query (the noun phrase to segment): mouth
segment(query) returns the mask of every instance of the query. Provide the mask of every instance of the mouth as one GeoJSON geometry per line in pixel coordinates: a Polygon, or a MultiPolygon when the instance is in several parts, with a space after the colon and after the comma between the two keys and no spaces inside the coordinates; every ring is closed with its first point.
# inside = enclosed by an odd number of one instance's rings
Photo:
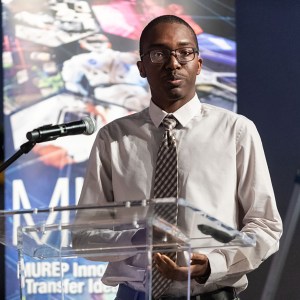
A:
{"type": "Polygon", "coordinates": [[[173,76],[175,75],[170,76],[166,77],[166,81],[169,85],[174,86],[176,87],[181,85],[183,81],[183,78],[177,75],[173,76]]]}
{"type": "Polygon", "coordinates": [[[174,79],[172,80],[168,80],[168,83],[175,86],[179,86],[182,82],[182,80],[178,79],[174,79]]]}

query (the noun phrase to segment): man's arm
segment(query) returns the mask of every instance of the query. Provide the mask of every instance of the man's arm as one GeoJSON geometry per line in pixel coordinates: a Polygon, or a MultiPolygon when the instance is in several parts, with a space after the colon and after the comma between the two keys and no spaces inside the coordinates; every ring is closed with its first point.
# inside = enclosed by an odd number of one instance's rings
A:
{"type": "MultiPolygon", "coordinates": [[[[120,261],[132,255],[122,255],[123,249],[132,245],[131,240],[137,230],[117,230],[110,228],[110,224],[114,224],[114,228],[116,223],[112,216],[109,212],[100,214],[97,210],[90,211],[86,210],[78,210],[75,219],[75,224],[77,229],[72,232],[72,244],[75,249],[85,249],[86,253],[91,253],[85,258],[98,261],[120,261]],[[109,246],[118,245],[119,249],[114,249],[114,255],[102,255],[100,250],[109,246]],[[107,220],[107,227],[102,225],[107,220]],[[99,253],[97,253],[97,249],[99,249],[99,253]]],[[[111,165],[110,137],[106,128],[102,128],[99,132],[96,138],[91,151],[83,186],[78,204],[78,206],[97,205],[101,206],[113,204],[114,200],[112,184],[111,165]]]]}
{"type": "MultiPolygon", "coordinates": [[[[279,240],[282,233],[282,223],[278,212],[268,169],[262,145],[259,135],[253,123],[248,120],[243,119],[237,138],[237,204],[240,208],[241,212],[241,231],[247,233],[255,234],[257,242],[255,247],[230,247],[214,249],[205,255],[203,254],[193,254],[191,264],[191,277],[201,284],[222,281],[222,284],[226,284],[230,285],[240,277],[255,269],[266,259],[272,254],[278,250],[279,240]]],[[[176,280],[187,280],[187,267],[178,266],[166,256],[158,255],[155,258],[159,270],[167,277],[176,280]]]]}
{"type": "Polygon", "coordinates": [[[221,280],[224,282],[232,277],[241,276],[255,269],[266,259],[271,255],[278,250],[280,237],[282,233],[282,222],[276,205],[275,198],[264,152],[261,140],[254,124],[248,120],[243,118],[239,120],[241,124],[236,143],[237,181],[237,199],[240,210],[241,228],[239,228],[242,232],[255,234],[256,238],[256,246],[252,247],[237,247],[216,249],[207,255],[210,262],[211,274],[207,282],[215,282],[221,280]]]}

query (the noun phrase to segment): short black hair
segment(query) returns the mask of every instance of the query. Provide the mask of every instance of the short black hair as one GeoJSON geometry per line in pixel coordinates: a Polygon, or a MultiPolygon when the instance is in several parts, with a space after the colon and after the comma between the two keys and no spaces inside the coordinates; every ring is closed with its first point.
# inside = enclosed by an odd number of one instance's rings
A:
{"type": "Polygon", "coordinates": [[[186,21],[179,17],[174,15],[163,15],[154,19],[147,24],[143,30],[141,34],[139,45],[140,56],[141,54],[142,56],[142,45],[144,44],[147,37],[152,28],[159,24],[164,23],[176,23],[181,24],[187,27],[191,32],[194,38],[195,43],[198,51],[199,49],[197,37],[194,30],[193,29],[186,21]]]}

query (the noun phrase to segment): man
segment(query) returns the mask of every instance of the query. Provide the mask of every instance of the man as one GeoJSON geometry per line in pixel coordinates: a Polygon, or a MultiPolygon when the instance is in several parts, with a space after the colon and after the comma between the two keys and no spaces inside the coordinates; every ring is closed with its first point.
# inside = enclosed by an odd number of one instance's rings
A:
{"type": "MultiPolygon", "coordinates": [[[[140,51],[141,59],[137,64],[141,76],[148,79],[152,95],[150,107],[138,113],[114,121],[100,130],[92,150],[79,204],[97,204],[102,205],[108,202],[122,202],[128,200],[150,199],[154,197],[154,179],[159,147],[165,129],[160,125],[165,117],[172,115],[176,120],[177,125],[172,131],[176,140],[178,160],[178,185],[177,196],[188,200],[189,202],[232,227],[247,233],[256,233],[257,247],[211,249],[203,253],[193,253],[191,264],[191,299],[237,299],[237,294],[247,287],[247,279],[245,274],[258,267],[260,263],[276,251],[282,230],[282,223],[277,210],[269,174],[260,138],[253,123],[244,117],[223,109],[200,103],[195,91],[196,76],[200,74],[202,63],[199,53],[197,39],[191,27],[183,20],[175,16],[161,16],[150,22],[141,34],[140,51]]],[[[144,299],[144,265],[138,256],[123,261],[110,263],[102,280],[107,285],[119,285],[117,299],[144,299]]],[[[156,253],[155,258],[157,268],[163,277],[173,280],[165,292],[156,299],[181,299],[181,281],[186,280],[187,268],[178,265],[166,255],[156,253]]]]}

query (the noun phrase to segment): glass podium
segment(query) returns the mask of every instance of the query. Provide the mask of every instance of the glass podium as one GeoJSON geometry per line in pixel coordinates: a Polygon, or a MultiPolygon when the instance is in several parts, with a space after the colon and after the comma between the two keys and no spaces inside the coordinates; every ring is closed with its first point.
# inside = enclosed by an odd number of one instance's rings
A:
{"type": "Polygon", "coordinates": [[[48,299],[114,299],[116,288],[105,283],[124,277],[124,281],[130,280],[131,276],[139,279],[146,294],[146,299],[151,299],[152,283],[152,255],[157,252],[165,254],[177,252],[177,263],[187,268],[187,280],[181,283],[181,295],[190,298],[190,260],[192,252],[200,252],[204,249],[218,248],[231,246],[250,247],[255,246],[255,236],[241,232],[230,227],[199,209],[194,207],[185,199],[165,198],[163,199],[133,201],[103,206],[74,206],[8,211],[0,211],[0,242],[8,247],[14,247],[18,254],[18,271],[20,286],[20,299],[38,299],[35,295],[48,295],[48,299]],[[163,206],[178,205],[178,225],[172,225],[155,214],[163,206]],[[117,266],[125,262],[133,262],[133,268],[125,274],[118,274],[111,266],[117,266]],[[105,270],[107,275],[106,281],[101,279],[105,270]],[[103,295],[97,298],[90,295],[103,295]]]}

